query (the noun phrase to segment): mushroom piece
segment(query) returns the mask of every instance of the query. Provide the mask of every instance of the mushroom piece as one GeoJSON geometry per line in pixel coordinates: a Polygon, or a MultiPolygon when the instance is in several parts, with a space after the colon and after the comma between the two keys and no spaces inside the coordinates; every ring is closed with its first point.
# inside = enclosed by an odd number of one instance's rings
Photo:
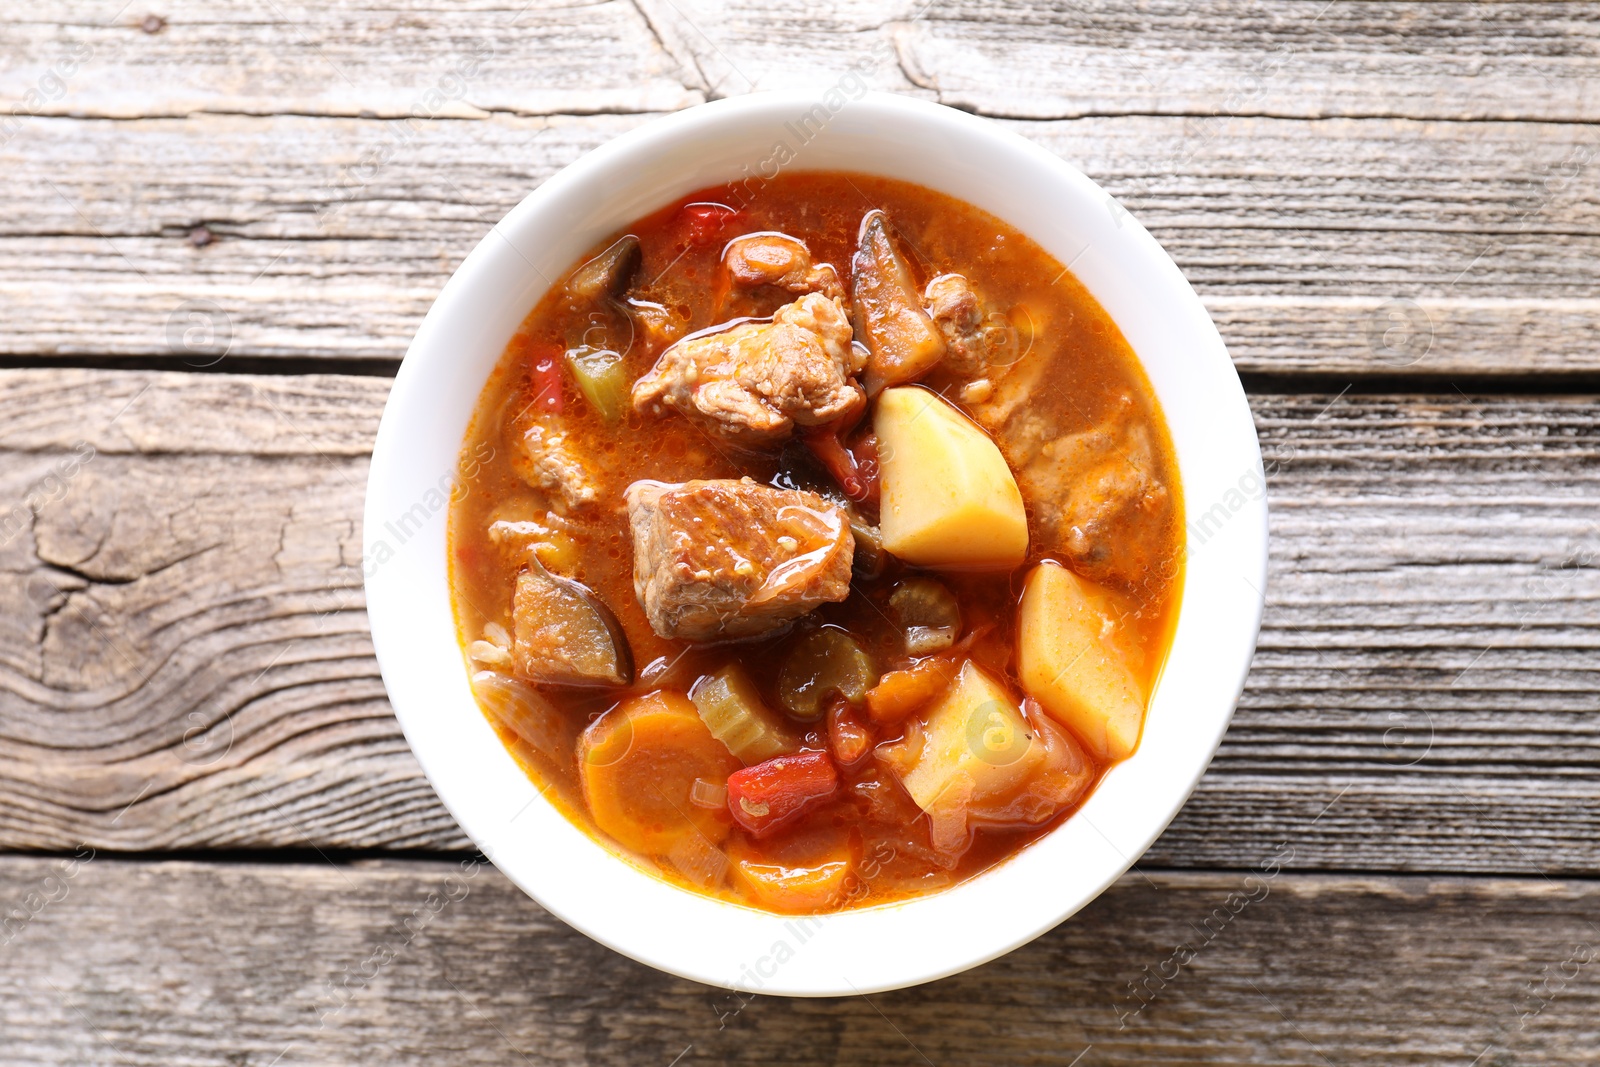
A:
{"type": "Polygon", "coordinates": [[[946,338],[924,309],[908,264],[894,247],[886,214],[876,209],[863,217],[858,238],[858,248],[853,260],[853,307],[857,331],[869,351],[865,382],[869,395],[874,395],[885,386],[920,378],[946,355],[946,338]]]}
{"type": "Polygon", "coordinates": [[[567,283],[567,290],[571,296],[582,302],[589,302],[618,297],[630,284],[642,261],[642,248],[638,236],[630,234],[620,238],[595,257],[582,265],[572,274],[567,283]]]}
{"type": "Polygon", "coordinates": [[[552,575],[535,559],[518,577],[513,598],[513,657],[518,675],[530,681],[569,686],[627,686],[633,681],[632,655],[625,634],[613,613],[593,592],[577,581],[552,575]]]}

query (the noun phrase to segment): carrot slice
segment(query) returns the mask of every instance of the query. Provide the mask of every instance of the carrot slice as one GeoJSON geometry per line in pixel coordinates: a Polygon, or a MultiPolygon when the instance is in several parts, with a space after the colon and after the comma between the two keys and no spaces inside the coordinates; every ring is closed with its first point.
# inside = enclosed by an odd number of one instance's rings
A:
{"type": "Polygon", "coordinates": [[[728,851],[734,881],[759,903],[774,911],[789,913],[812,913],[836,910],[850,903],[860,880],[855,875],[856,862],[847,837],[837,829],[830,828],[785,839],[780,845],[755,846],[741,839],[730,842],[728,851]]]}
{"type": "Polygon", "coordinates": [[[583,794],[589,811],[599,828],[625,847],[652,856],[669,854],[690,835],[699,835],[712,844],[720,843],[731,828],[727,814],[691,803],[696,779],[720,784],[742,764],[706,728],[693,705],[683,694],[662,690],[621,702],[592,723],[579,738],[578,761],[583,794]]]}
{"type": "Polygon", "coordinates": [[[883,674],[876,686],[866,694],[865,702],[868,713],[874,722],[882,724],[897,722],[912,712],[932,702],[948,688],[959,670],[960,662],[948,656],[933,656],[918,661],[908,668],[883,674]]]}

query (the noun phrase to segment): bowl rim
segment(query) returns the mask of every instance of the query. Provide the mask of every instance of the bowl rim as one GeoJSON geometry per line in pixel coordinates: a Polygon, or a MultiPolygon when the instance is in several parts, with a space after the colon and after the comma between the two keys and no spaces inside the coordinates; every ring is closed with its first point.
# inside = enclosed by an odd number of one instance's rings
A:
{"type": "MultiPolygon", "coordinates": [[[[1263,488],[1229,513],[1205,545],[1205,567],[1220,566],[1218,582],[1207,582],[1207,615],[1222,618],[1202,631],[1191,602],[1197,559],[1186,544],[1185,585],[1164,678],[1152,698],[1150,720],[1173,672],[1180,641],[1195,640],[1209,689],[1188,703],[1201,709],[1191,719],[1170,718],[1182,747],[1150,788],[1162,799],[1140,819],[1112,809],[1095,816],[1114,828],[1110,835],[1087,816],[1108,786],[1130,776],[1151,740],[1107,774],[1081,811],[1017,855],[954,887],[905,901],[800,920],[718,901],[652,877],[576,828],[527,781],[478,712],[475,723],[452,722],[444,708],[469,689],[451,611],[445,617],[459,678],[441,678],[438,577],[444,572],[443,511],[435,510],[398,553],[383,534],[417,497],[418,462],[453,473],[466,427],[430,414],[435,397],[460,398],[457,334],[472,334],[488,293],[509,288],[498,301],[522,299],[519,322],[550,282],[535,263],[544,255],[559,273],[603,232],[582,242],[565,260],[535,238],[566,227],[576,204],[601,204],[630,186],[621,174],[638,164],[689,167],[698,147],[817,108],[816,93],[772,92],[728,98],[651,120],[597,147],[539,185],[490,230],[452,275],[424,319],[396,376],[374,444],[364,511],[363,570],[374,649],[397,719],[438,798],[480,850],[542,907],[597,941],[652,967],[699,982],[752,993],[823,996],[878,992],[933,980],[979,965],[1030,941],[1075,914],[1130,868],[1183,807],[1219,746],[1248,673],[1261,620],[1267,563],[1267,513],[1260,451],[1242,386],[1219,334],[1198,296],[1166,252],[1116,200],[1065,160],[993,122],[923,100],[877,92],[851,96],[828,129],[921,129],[949,141],[954,152],[982,150],[1081,212],[1090,204],[1107,219],[1085,221],[1092,267],[1120,256],[1137,265],[1157,301],[1159,316],[1194,347],[1185,385],[1207,390],[1206,412],[1194,412],[1163,390],[1132,337],[1175,439],[1187,518],[1191,518],[1191,480],[1172,415],[1186,411],[1185,433],[1213,433],[1263,488]],[[456,425],[454,451],[444,458],[419,456],[416,438],[445,435],[456,425]],[[1037,861],[1071,826],[1074,830],[1074,864],[1037,861]],[[1255,595],[1231,600],[1220,578],[1241,577],[1255,595]],[[531,798],[509,818],[505,807],[520,798],[506,768],[522,779],[531,798]],[[961,916],[993,918],[988,936],[962,928],[961,916]],[[508,285],[518,259],[539,276],[508,285]],[[1070,886],[1060,900],[1033,887],[1070,886]],[[498,763],[483,747],[485,733],[501,756],[498,763]],[[753,967],[746,957],[771,944],[753,967]],[[776,954],[773,976],[760,966],[776,954]]],[[[589,215],[622,227],[646,210],[594,206],[589,215]]],[[[656,207],[715,180],[660,194],[656,207]]],[[[870,167],[794,167],[880,173],[870,167]]],[[[1102,302],[1092,276],[1074,274],[1102,302]]],[[[478,397],[487,369],[465,390],[478,397]]],[[[510,332],[487,360],[493,367],[510,332]]],[[[1034,229],[1007,219],[1036,241],[1034,229]]]]}

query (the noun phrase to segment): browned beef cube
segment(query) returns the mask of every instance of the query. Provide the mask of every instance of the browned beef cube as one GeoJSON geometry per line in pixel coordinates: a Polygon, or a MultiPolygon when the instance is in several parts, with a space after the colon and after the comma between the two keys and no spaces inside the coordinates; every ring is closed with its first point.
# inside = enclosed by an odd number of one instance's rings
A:
{"type": "Polygon", "coordinates": [[[748,323],[679,340],[662,354],[651,371],[633,383],[631,397],[636,411],[658,413],[674,409],[720,434],[747,445],[763,447],[790,437],[796,426],[818,425],[841,417],[864,401],[864,394],[853,376],[864,363],[864,354],[852,346],[852,327],[840,301],[812,292],[778,309],[769,323],[748,323]]]}
{"type": "Polygon", "coordinates": [[[810,492],[777,489],[745,479],[696,481],[678,484],[641,481],[630,486],[626,494],[634,542],[634,583],[637,596],[657,634],[699,641],[752,635],[776,628],[824,603],[847,598],[855,540],[845,511],[810,492]]]}
{"type": "Polygon", "coordinates": [[[596,479],[589,462],[580,454],[577,441],[562,425],[559,417],[552,416],[533,421],[514,439],[511,459],[512,467],[527,485],[545,494],[556,512],[567,513],[593,504],[597,498],[596,479]]]}

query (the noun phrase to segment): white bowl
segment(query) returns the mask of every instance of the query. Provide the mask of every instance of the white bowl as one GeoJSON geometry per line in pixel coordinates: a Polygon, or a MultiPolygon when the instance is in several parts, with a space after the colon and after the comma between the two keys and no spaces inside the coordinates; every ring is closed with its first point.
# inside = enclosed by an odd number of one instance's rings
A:
{"type": "Polygon", "coordinates": [[[930,103],[873,92],[853,98],[837,87],[829,95],[761,94],[714,102],[651,122],[593,151],[544,183],[493,228],[447,283],[410,346],[386,406],[374,449],[365,509],[363,566],[374,645],[396,716],[440,799],[487,857],[546,909],[597,940],[643,963],[697,981],[755,992],[818,996],[876,992],[939,978],[994,958],[1042,934],[1094,899],[1144,852],[1183,805],[1221,741],[1251,661],[1261,613],[1267,539],[1261,458],[1249,408],[1222,341],[1196,294],[1157,242],[1104,191],[1065,161],[988,121],[930,103]],[[1135,755],[1112,770],[1079,813],[1009,861],[953,889],[896,904],[805,919],[773,915],[700,896],[651,877],[608,851],[561,815],[519,770],[475,705],[453,625],[446,569],[446,495],[479,392],[513,332],[551,283],[601,238],[691,191],[775,168],[843,169],[916,182],[977,205],[1012,224],[1073,270],[1116,321],[1149,375],[1165,412],[1181,472],[1191,548],[1174,642],[1135,755]]]}

